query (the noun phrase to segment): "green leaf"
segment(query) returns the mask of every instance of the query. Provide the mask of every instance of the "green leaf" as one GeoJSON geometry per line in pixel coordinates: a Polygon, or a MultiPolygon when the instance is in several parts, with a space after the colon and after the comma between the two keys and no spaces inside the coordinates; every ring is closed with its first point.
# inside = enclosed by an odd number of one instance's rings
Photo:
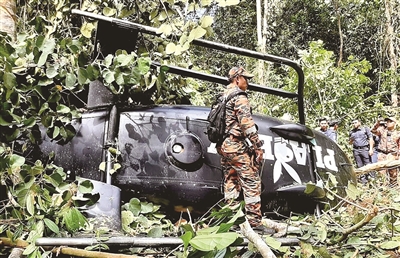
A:
{"type": "Polygon", "coordinates": [[[106,83],[110,84],[115,81],[114,74],[114,72],[107,70],[109,71],[105,71],[103,75],[104,78],[106,83]]]}
{"type": "Polygon", "coordinates": [[[265,239],[265,243],[266,241],[267,245],[276,250],[278,250],[281,246],[281,242],[277,241],[275,238],[268,236],[265,239]]]}
{"type": "Polygon", "coordinates": [[[218,231],[219,227],[217,226],[213,227],[209,227],[201,229],[196,232],[198,236],[199,235],[209,235],[214,233],[218,231]]]}
{"type": "Polygon", "coordinates": [[[174,53],[176,49],[176,45],[173,43],[171,42],[167,44],[166,49],[166,54],[170,54],[174,53]]]}
{"type": "Polygon", "coordinates": [[[141,213],[144,214],[150,213],[153,212],[153,203],[142,202],[141,205],[141,213]]]}
{"type": "Polygon", "coordinates": [[[22,166],[25,162],[25,158],[16,154],[12,154],[10,158],[10,163],[9,163],[11,168],[16,168],[22,166]]]}
{"type": "Polygon", "coordinates": [[[57,76],[58,72],[58,66],[54,65],[50,65],[47,69],[46,72],[46,76],[49,78],[53,78],[57,76]]]}
{"type": "Polygon", "coordinates": [[[53,53],[55,46],[56,46],[55,39],[51,38],[52,39],[46,39],[44,44],[43,44],[41,48],[39,48],[42,52],[39,59],[37,64],[38,66],[42,66],[46,63],[48,55],[52,53],[53,53]]]}
{"type": "Polygon", "coordinates": [[[203,235],[195,236],[191,241],[190,239],[190,244],[196,249],[202,251],[206,251],[221,250],[227,247],[233,243],[238,237],[238,234],[233,232],[226,232],[228,233],[223,233],[208,235],[203,235]]]}
{"type": "Polygon", "coordinates": [[[34,205],[35,203],[34,196],[28,192],[28,195],[26,197],[26,206],[27,210],[30,215],[34,215],[35,213],[34,205]]]}
{"type": "Polygon", "coordinates": [[[400,242],[398,241],[388,241],[383,243],[379,246],[383,249],[387,250],[394,249],[400,247],[400,242]]]}
{"type": "Polygon", "coordinates": [[[23,122],[24,126],[28,127],[26,128],[30,128],[33,127],[36,123],[36,121],[35,116],[34,118],[33,116],[29,118],[24,120],[23,122]]]}
{"type": "Polygon", "coordinates": [[[164,23],[157,29],[156,33],[158,34],[162,34],[166,36],[170,36],[172,32],[172,26],[166,23],[164,23]]]}
{"type": "Polygon", "coordinates": [[[82,182],[81,181],[78,188],[79,192],[84,193],[90,193],[92,192],[94,188],[93,184],[90,180],[86,180],[82,182]]]}
{"type": "Polygon", "coordinates": [[[44,222],[47,227],[53,232],[57,234],[59,233],[59,228],[54,222],[47,218],[44,218],[44,222]]]}
{"type": "Polygon", "coordinates": [[[121,213],[121,217],[122,225],[124,225],[129,226],[134,220],[134,216],[132,212],[130,211],[122,211],[121,213]]]}
{"type": "Polygon", "coordinates": [[[78,83],[82,85],[86,83],[88,77],[87,74],[86,70],[84,68],[80,67],[78,71],[78,83]]]}
{"type": "Polygon", "coordinates": [[[53,131],[51,137],[52,135],[52,139],[55,139],[58,135],[59,137],[60,132],[60,128],[58,126],[54,126],[53,129],[53,131]]]}
{"type": "Polygon", "coordinates": [[[39,35],[36,40],[36,46],[40,49],[42,46],[45,40],[45,37],[43,35],[39,35]]]}
{"type": "Polygon", "coordinates": [[[163,235],[163,231],[161,227],[154,227],[150,229],[148,233],[148,237],[162,237],[163,235]]]}
{"type": "Polygon", "coordinates": [[[88,78],[90,81],[94,81],[95,80],[99,77],[100,73],[97,67],[96,67],[92,65],[88,65],[86,69],[88,78]]]}
{"type": "Polygon", "coordinates": [[[137,59],[138,64],[138,68],[141,75],[145,75],[146,74],[150,71],[151,59],[148,57],[141,57],[137,59]]]}
{"type": "Polygon", "coordinates": [[[17,85],[16,77],[13,73],[7,72],[5,72],[3,76],[4,86],[8,89],[14,89],[17,85]]]}
{"type": "Polygon", "coordinates": [[[58,105],[56,109],[57,113],[65,114],[70,113],[71,109],[70,111],[70,108],[65,105],[61,104],[59,105],[58,105]]]}
{"type": "Polygon", "coordinates": [[[358,187],[354,186],[350,181],[348,184],[348,187],[345,189],[346,193],[351,200],[356,200],[361,193],[361,191],[356,188],[358,187]]]}
{"type": "Polygon", "coordinates": [[[99,170],[104,171],[106,170],[106,162],[101,162],[99,166],[99,170]]]}
{"type": "Polygon", "coordinates": [[[213,17],[211,16],[204,16],[201,20],[201,27],[204,28],[210,27],[213,23],[213,17]]]}
{"type": "Polygon", "coordinates": [[[114,59],[121,65],[119,66],[126,66],[133,60],[133,56],[131,55],[121,54],[119,55],[114,59]]]}
{"type": "Polygon", "coordinates": [[[189,243],[193,236],[193,233],[189,231],[188,231],[183,235],[179,237],[183,240],[185,250],[188,247],[189,243]]]}
{"type": "Polygon", "coordinates": [[[92,35],[92,31],[94,30],[95,26],[91,23],[84,22],[82,26],[81,27],[80,31],[83,36],[90,39],[92,35]]]}
{"type": "Polygon", "coordinates": [[[116,13],[116,9],[108,7],[105,7],[103,10],[103,14],[106,16],[110,17],[115,15],[116,13]]]}
{"type": "Polygon", "coordinates": [[[63,220],[65,224],[68,231],[70,232],[74,232],[82,228],[86,225],[87,221],[85,217],[82,215],[80,211],[73,207],[72,207],[65,213],[64,214],[63,220]]]}
{"type": "Polygon", "coordinates": [[[309,182],[308,184],[307,182],[306,188],[304,192],[306,194],[310,196],[310,197],[319,198],[323,198],[327,195],[326,194],[324,190],[324,189],[311,182],[309,182]]]}
{"type": "Polygon", "coordinates": [[[65,80],[65,87],[68,89],[72,90],[76,87],[75,86],[77,79],[76,75],[72,73],[67,73],[65,80]]]}
{"type": "Polygon", "coordinates": [[[0,125],[3,126],[7,126],[12,124],[12,122],[10,121],[6,121],[1,115],[0,113],[0,125]]]}
{"type": "Polygon", "coordinates": [[[36,247],[34,243],[30,244],[25,248],[25,249],[22,254],[25,255],[29,255],[35,252],[39,247],[36,247]]]}
{"type": "Polygon", "coordinates": [[[129,203],[129,209],[133,214],[135,216],[139,215],[141,211],[141,205],[140,200],[136,198],[132,198],[129,203]]]}
{"type": "Polygon", "coordinates": [[[110,67],[113,61],[113,57],[110,53],[109,55],[107,55],[103,62],[104,65],[108,68],[110,67]]]}
{"type": "Polygon", "coordinates": [[[194,39],[198,39],[202,37],[206,34],[206,30],[204,29],[200,26],[197,27],[190,32],[188,40],[189,40],[189,42],[193,41],[194,39]]]}

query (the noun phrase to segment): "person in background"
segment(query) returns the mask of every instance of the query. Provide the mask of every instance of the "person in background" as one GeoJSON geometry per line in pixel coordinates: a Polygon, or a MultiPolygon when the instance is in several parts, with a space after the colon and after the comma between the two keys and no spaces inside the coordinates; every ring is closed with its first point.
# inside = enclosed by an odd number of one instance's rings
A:
{"type": "Polygon", "coordinates": [[[337,126],[334,125],[337,124],[337,121],[333,121],[332,126],[331,128],[330,123],[332,122],[328,122],[328,119],[324,117],[323,117],[319,119],[319,128],[316,129],[320,131],[320,132],[324,134],[329,138],[334,141],[337,142],[337,134],[336,130],[337,126]]]}
{"type": "MultiPolygon", "coordinates": [[[[378,120],[373,127],[372,132],[373,132],[380,137],[380,141],[378,147],[378,162],[382,161],[386,161],[395,160],[399,159],[400,149],[399,151],[400,139],[400,133],[395,128],[397,119],[394,117],[388,117],[384,120],[386,123],[386,127],[380,126],[380,121],[378,120]]],[[[397,184],[397,179],[398,173],[397,169],[388,169],[391,184],[397,184]]]]}
{"type": "Polygon", "coordinates": [[[327,124],[329,124],[329,128],[327,129],[325,134],[332,140],[337,143],[338,138],[337,134],[337,130],[339,122],[338,120],[332,120],[327,124]]]}
{"type": "Polygon", "coordinates": [[[368,164],[371,164],[371,157],[373,154],[373,147],[374,143],[373,138],[371,131],[368,127],[362,127],[360,119],[356,119],[352,121],[353,129],[349,133],[349,142],[353,147],[353,153],[356,163],[357,167],[359,168],[368,164]]]}
{"type": "Polygon", "coordinates": [[[380,141],[380,135],[379,137],[376,133],[376,130],[381,127],[385,128],[386,126],[386,122],[385,122],[383,117],[379,117],[381,118],[378,118],[379,125],[377,129],[372,128],[371,131],[373,135],[374,143],[374,152],[372,156],[371,157],[371,162],[374,163],[378,162],[378,148],[380,141]]]}
{"type": "Polygon", "coordinates": [[[328,126],[328,122],[327,118],[323,117],[319,119],[319,128],[316,128],[316,130],[318,130],[323,133],[325,134],[326,130],[327,132],[328,126]]]}

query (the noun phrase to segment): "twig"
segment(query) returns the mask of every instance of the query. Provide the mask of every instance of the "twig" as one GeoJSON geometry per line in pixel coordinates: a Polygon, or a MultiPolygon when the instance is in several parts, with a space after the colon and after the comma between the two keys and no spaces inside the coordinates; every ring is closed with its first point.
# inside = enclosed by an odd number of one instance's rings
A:
{"type": "Polygon", "coordinates": [[[241,231],[244,236],[253,244],[264,258],[276,258],[276,257],[272,251],[268,246],[261,238],[259,235],[254,232],[250,225],[247,219],[244,223],[240,224],[241,231]]]}
{"type": "Polygon", "coordinates": [[[364,211],[368,211],[368,209],[360,206],[359,205],[348,200],[342,197],[335,193],[331,190],[329,188],[325,188],[325,189],[336,197],[344,201],[344,202],[348,202],[347,203],[352,205],[364,211]]]}
{"type": "Polygon", "coordinates": [[[377,207],[372,207],[374,208],[370,209],[366,216],[365,215],[364,219],[359,222],[351,227],[346,229],[342,232],[342,236],[336,240],[330,243],[327,243],[330,245],[335,244],[344,240],[348,237],[348,235],[355,231],[359,229],[370,222],[378,213],[379,211],[377,207]]]}

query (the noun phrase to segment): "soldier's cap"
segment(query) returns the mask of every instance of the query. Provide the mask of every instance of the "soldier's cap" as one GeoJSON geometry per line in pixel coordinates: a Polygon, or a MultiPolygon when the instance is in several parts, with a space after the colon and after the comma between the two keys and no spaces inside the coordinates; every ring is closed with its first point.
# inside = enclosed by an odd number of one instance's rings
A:
{"type": "Polygon", "coordinates": [[[228,80],[231,80],[238,76],[242,76],[248,78],[253,78],[254,76],[255,75],[251,74],[248,72],[242,67],[235,67],[231,68],[228,74],[228,80]]]}
{"type": "Polygon", "coordinates": [[[394,117],[388,117],[384,119],[386,120],[384,121],[390,121],[388,120],[392,121],[397,122],[397,119],[394,117]]]}

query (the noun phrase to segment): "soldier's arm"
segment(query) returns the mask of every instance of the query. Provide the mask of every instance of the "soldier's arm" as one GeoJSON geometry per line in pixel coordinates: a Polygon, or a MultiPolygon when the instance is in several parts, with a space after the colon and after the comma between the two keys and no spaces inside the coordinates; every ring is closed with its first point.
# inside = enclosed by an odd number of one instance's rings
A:
{"type": "Polygon", "coordinates": [[[239,96],[235,102],[235,109],[240,127],[245,137],[247,137],[251,142],[254,148],[254,149],[258,149],[262,146],[262,142],[259,140],[258,131],[257,129],[254,121],[251,114],[251,110],[249,102],[246,96],[240,95],[239,96]]]}
{"type": "Polygon", "coordinates": [[[371,130],[371,132],[378,136],[380,136],[382,133],[383,129],[380,125],[380,121],[378,120],[374,125],[371,130]]]}

